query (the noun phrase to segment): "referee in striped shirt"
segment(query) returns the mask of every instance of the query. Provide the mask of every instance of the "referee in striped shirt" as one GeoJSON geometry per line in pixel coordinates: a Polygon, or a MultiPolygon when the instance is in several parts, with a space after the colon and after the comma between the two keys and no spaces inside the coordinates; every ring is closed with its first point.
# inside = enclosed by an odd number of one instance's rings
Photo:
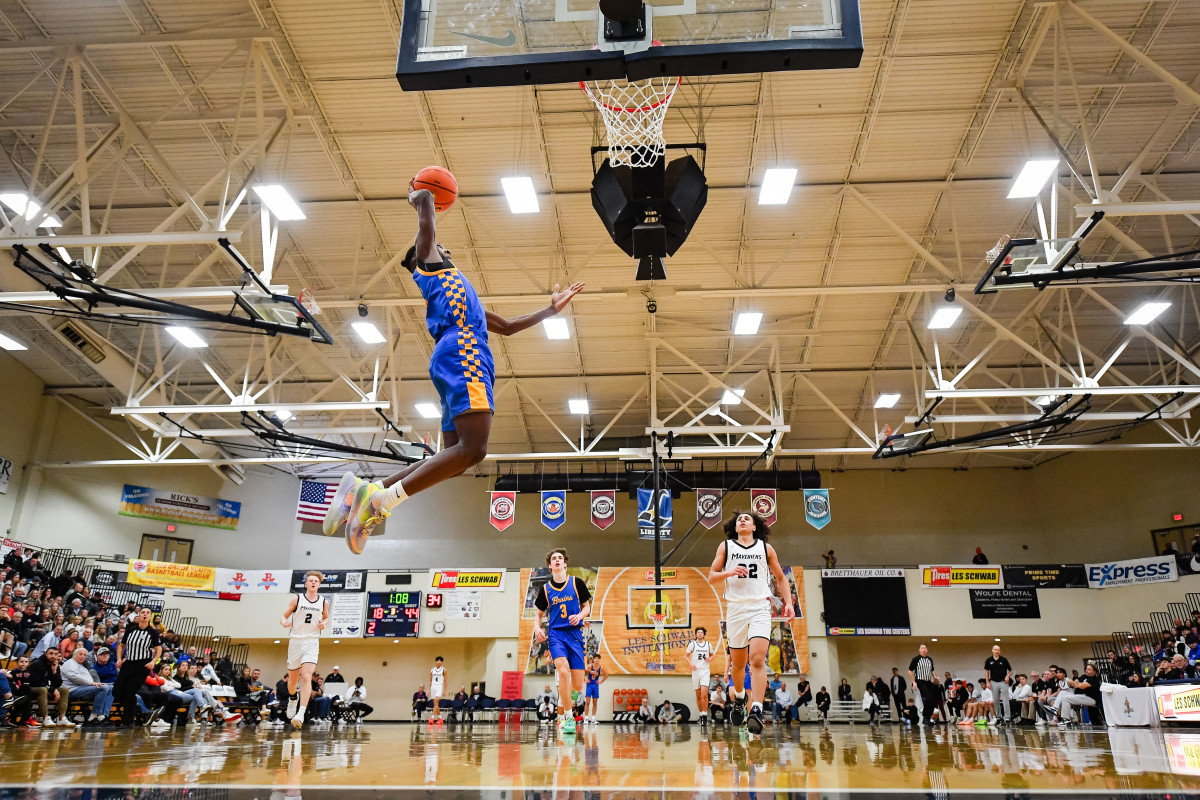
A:
{"type": "Polygon", "coordinates": [[[145,683],[147,677],[162,654],[162,648],[158,632],[150,624],[152,611],[149,607],[139,609],[133,625],[129,626],[122,641],[117,645],[117,664],[119,671],[113,689],[114,699],[122,705],[122,723],[126,726],[132,725],[137,711],[136,693],[145,683]]]}
{"type": "Polygon", "coordinates": [[[923,643],[919,648],[919,654],[911,660],[908,671],[915,693],[919,694],[921,700],[923,724],[930,725],[932,712],[937,707],[936,687],[933,682],[934,663],[928,655],[928,647],[923,643]]]}

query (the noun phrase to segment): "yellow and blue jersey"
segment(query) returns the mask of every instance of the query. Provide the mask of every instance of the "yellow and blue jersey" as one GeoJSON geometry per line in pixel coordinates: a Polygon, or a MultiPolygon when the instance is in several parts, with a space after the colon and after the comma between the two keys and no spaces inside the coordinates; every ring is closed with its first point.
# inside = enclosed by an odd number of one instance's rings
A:
{"type": "Polygon", "coordinates": [[[551,578],[543,585],[535,601],[535,606],[548,616],[548,644],[552,660],[566,656],[570,669],[585,669],[584,642],[581,624],[572,624],[569,618],[579,613],[583,605],[590,601],[591,595],[585,583],[575,576],[568,576],[563,585],[556,585],[551,578]]]}
{"type": "Polygon", "coordinates": [[[439,263],[427,264],[418,260],[411,274],[426,303],[426,321],[428,330],[436,343],[430,359],[430,375],[442,401],[442,430],[454,430],[453,419],[462,413],[493,410],[494,367],[488,340],[486,315],[476,292],[469,282],[447,258],[439,263]]]}

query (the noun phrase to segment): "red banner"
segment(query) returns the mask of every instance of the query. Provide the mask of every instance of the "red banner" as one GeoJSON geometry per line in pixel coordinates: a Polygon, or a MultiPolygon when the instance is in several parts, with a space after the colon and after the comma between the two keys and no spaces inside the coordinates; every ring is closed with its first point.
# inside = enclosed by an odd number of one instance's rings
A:
{"type": "Polygon", "coordinates": [[[764,519],[767,525],[774,525],[777,520],[776,489],[751,489],[751,506],[754,512],[764,519]]]}
{"type": "Polygon", "coordinates": [[[521,698],[523,690],[524,673],[520,671],[502,671],[502,685],[500,698],[512,700],[521,698]]]}
{"type": "Polygon", "coordinates": [[[711,529],[722,523],[722,489],[696,489],[697,509],[697,520],[707,529],[711,529]]]}
{"type": "Polygon", "coordinates": [[[590,494],[590,503],[591,521],[597,527],[603,530],[612,525],[615,520],[615,490],[592,490],[590,494]]]}
{"type": "Polygon", "coordinates": [[[503,531],[515,521],[515,491],[491,491],[490,496],[490,522],[498,530],[503,531]]]}

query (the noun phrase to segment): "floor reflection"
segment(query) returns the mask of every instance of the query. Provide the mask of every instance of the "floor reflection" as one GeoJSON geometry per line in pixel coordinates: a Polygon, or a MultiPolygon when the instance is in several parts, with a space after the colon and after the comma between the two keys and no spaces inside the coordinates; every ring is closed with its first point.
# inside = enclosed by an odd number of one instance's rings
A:
{"type": "Polygon", "coordinates": [[[901,791],[933,797],[999,793],[1022,797],[1067,790],[1089,796],[1200,791],[1200,731],[1147,729],[1071,730],[940,729],[917,731],[889,726],[770,727],[763,737],[748,737],[743,731],[719,728],[704,734],[695,726],[602,726],[565,741],[529,724],[435,728],[401,725],[370,725],[342,730],[302,732],[194,729],[160,734],[120,731],[22,731],[0,734],[0,800],[103,800],[110,798],[181,800],[281,800],[355,791],[364,798],[439,789],[439,797],[558,800],[633,799],[668,794],[695,798],[732,793],[748,797],[799,792],[835,797],[844,791],[886,794],[901,791]]]}

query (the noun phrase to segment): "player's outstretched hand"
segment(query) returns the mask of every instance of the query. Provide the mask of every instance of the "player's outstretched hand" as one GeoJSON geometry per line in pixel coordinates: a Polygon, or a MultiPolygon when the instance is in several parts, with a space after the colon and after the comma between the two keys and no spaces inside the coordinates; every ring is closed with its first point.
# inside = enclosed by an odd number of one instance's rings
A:
{"type": "Polygon", "coordinates": [[[552,292],[551,303],[556,312],[561,312],[574,296],[578,294],[585,286],[585,282],[577,282],[570,285],[566,290],[562,290],[559,284],[556,283],[552,292]]]}
{"type": "Polygon", "coordinates": [[[546,631],[539,626],[534,628],[534,634],[536,641],[541,642],[546,641],[548,637],[546,631]]]}

